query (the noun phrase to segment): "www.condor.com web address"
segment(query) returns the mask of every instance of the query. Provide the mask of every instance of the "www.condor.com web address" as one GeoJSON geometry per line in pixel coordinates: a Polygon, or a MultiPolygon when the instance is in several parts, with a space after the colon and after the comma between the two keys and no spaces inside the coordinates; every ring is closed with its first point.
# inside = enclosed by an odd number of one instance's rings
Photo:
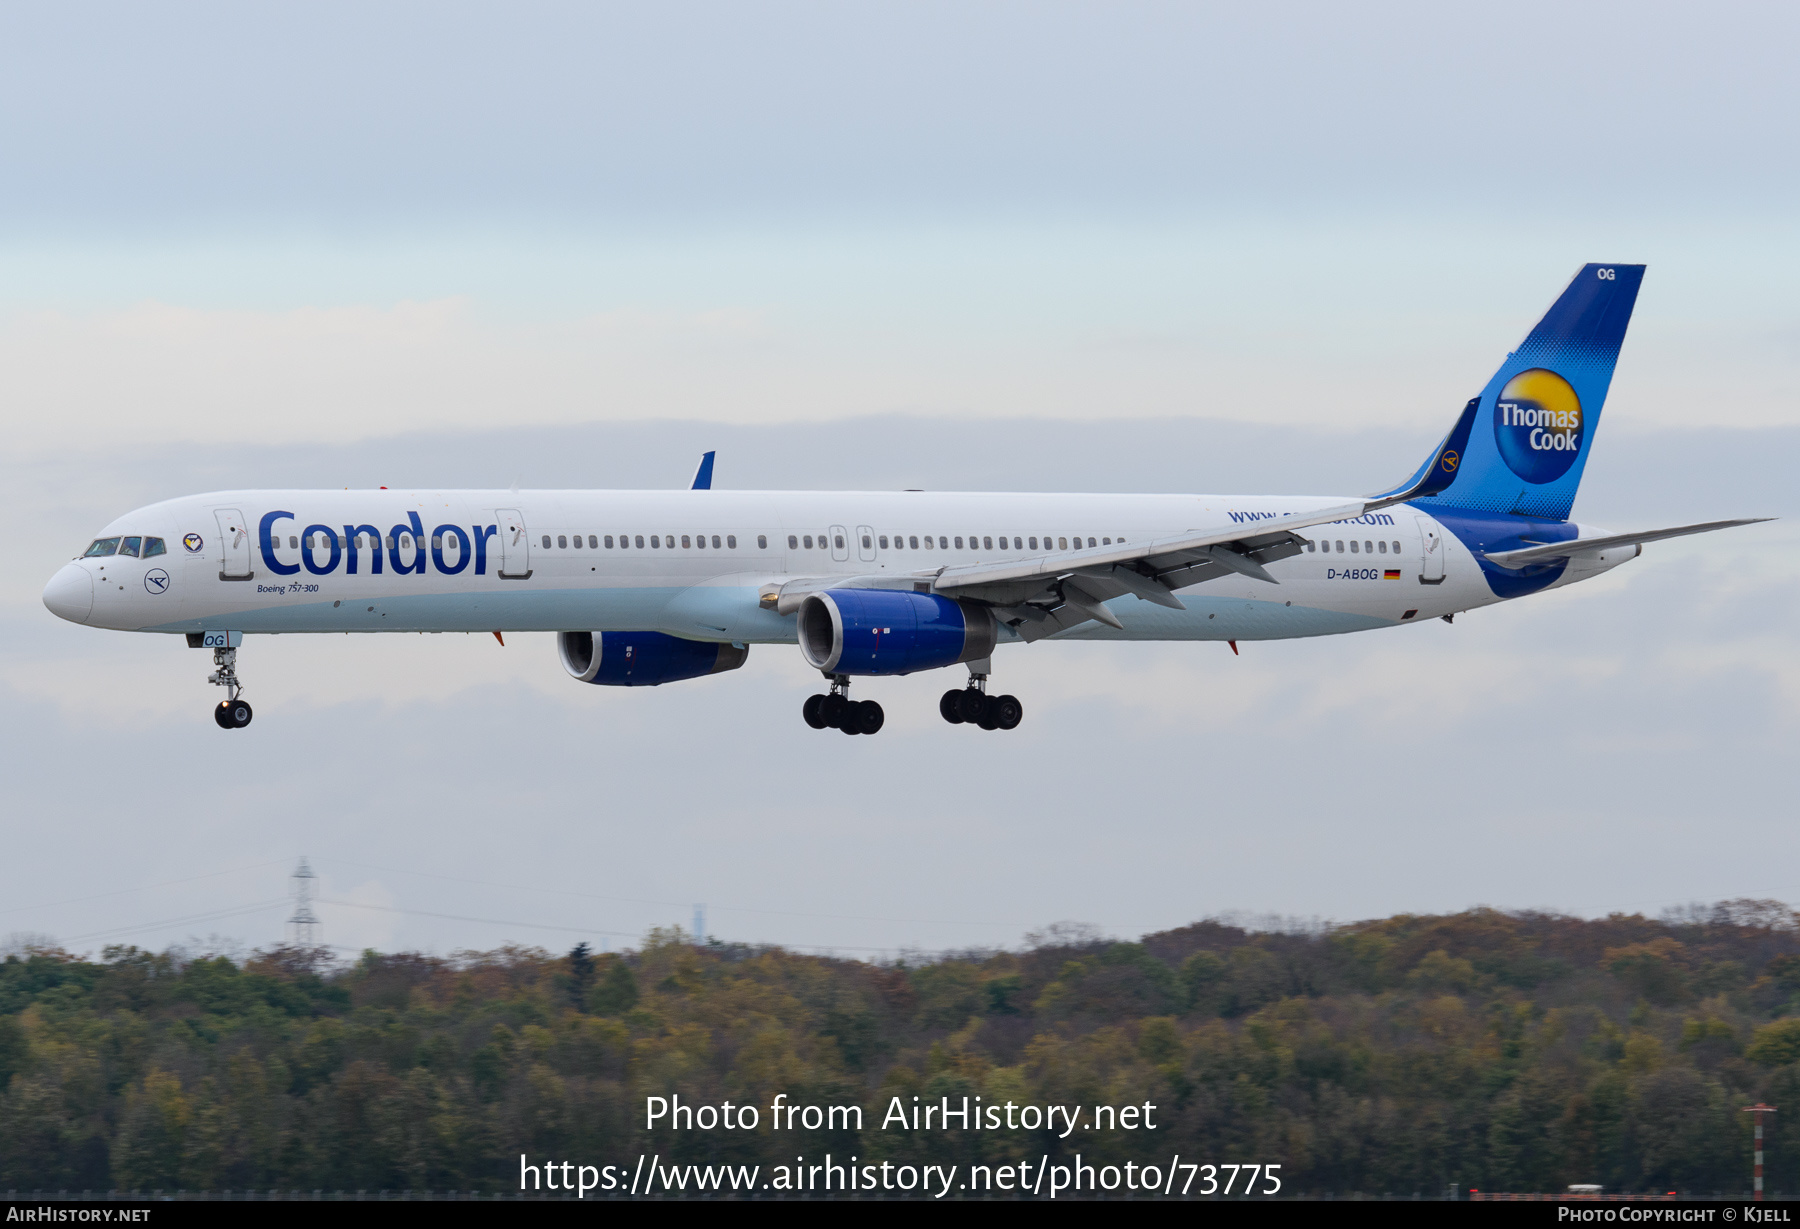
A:
{"type": "Polygon", "coordinates": [[[640,1155],[634,1165],[585,1165],[568,1162],[531,1163],[520,1154],[520,1191],[564,1191],[582,1198],[594,1190],[609,1194],[707,1194],[740,1192],[851,1193],[910,1193],[942,1198],[953,1193],[1014,1193],[1054,1198],[1066,1193],[1126,1191],[1167,1195],[1274,1195],[1280,1192],[1279,1164],[1218,1164],[1182,1161],[1178,1153],[1166,1165],[1135,1162],[1094,1164],[1077,1155],[1072,1160],[1051,1162],[1048,1157],[1000,1164],[945,1165],[834,1159],[831,1153],[815,1164],[800,1156],[793,1165],[715,1165],[667,1162],[659,1155],[640,1155]]]}

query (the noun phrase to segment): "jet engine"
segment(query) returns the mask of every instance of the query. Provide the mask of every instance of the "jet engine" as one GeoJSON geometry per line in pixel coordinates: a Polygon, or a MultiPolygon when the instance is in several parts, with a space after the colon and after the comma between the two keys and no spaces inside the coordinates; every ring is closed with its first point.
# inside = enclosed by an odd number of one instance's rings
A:
{"type": "Polygon", "coordinates": [[[557,635],[558,652],[565,670],[578,681],[609,686],[651,686],[732,670],[744,665],[748,649],[731,644],[686,640],[658,632],[638,631],[634,632],[562,632],[557,635]]]}
{"type": "Polygon", "coordinates": [[[798,639],[807,664],[832,675],[899,675],[989,658],[996,642],[997,624],[988,608],[927,593],[868,589],[831,589],[807,596],[798,611],[798,639]]]}

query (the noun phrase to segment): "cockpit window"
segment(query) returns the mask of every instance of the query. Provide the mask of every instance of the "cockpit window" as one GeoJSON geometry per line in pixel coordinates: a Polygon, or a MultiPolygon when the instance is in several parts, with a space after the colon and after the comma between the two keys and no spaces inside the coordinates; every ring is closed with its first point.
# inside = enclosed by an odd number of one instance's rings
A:
{"type": "Polygon", "coordinates": [[[143,543],[142,558],[164,555],[166,552],[164,540],[157,537],[146,537],[143,543]]]}
{"type": "Polygon", "coordinates": [[[141,549],[142,541],[141,537],[123,537],[118,553],[123,556],[137,557],[141,549]]]}
{"type": "Polygon", "coordinates": [[[96,539],[85,552],[83,557],[94,557],[111,556],[117,553],[121,539],[117,537],[96,539]]]}

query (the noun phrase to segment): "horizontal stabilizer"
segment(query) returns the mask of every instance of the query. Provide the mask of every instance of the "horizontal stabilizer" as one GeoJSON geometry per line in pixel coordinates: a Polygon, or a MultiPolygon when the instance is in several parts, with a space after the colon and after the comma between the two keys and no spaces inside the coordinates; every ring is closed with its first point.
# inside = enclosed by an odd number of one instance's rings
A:
{"type": "Polygon", "coordinates": [[[1510,551],[1487,553],[1484,557],[1502,568],[1517,569],[1535,564],[1613,548],[1662,540],[1767,521],[1776,518],[1746,518],[1703,523],[1665,529],[1578,539],[1529,547],[1510,551]]]}

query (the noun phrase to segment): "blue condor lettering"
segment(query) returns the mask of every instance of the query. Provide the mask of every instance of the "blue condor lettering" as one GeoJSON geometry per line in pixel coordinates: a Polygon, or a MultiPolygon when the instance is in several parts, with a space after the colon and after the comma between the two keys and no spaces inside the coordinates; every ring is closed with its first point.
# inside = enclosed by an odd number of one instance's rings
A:
{"type": "MultiPolygon", "coordinates": [[[[332,575],[342,563],[346,575],[357,575],[364,542],[369,544],[369,574],[378,576],[383,570],[383,536],[370,524],[345,524],[342,540],[325,524],[308,524],[301,539],[301,565],[286,564],[275,556],[281,544],[273,528],[278,521],[297,519],[291,511],[276,510],[262,516],[259,526],[259,545],[264,565],[277,576],[297,575],[302,569],[315,576],[332,575]],[[314,551],[329,550],[328,559],[321,565],[314,551]]],[[[461,525],[443,524],[433,530],[427,555],[427,540],[417,513],[407,513],[410,525],[395,525],[389,535],[388,558],[394,574],[421,574],[427,571],[427,557],[438,572],[447,575],[461,574],[473,560],[475,576],[487,574],[488,543],[497,533],[497,524],[471,526],[467,531],[461,525]],[[446,539],[454,538],[454,563],[445,561],[446,539]],[[400,553],[403,545],[412,552],[410,561],[402,562],[400,553]]],[[[317,586],[258,586],[258,592],[314,592],[317,586]]]]}
{"type": "Polygon", "coordinates": [[[460,526],[445,524],[433,529],[431,552],[433,564],[440,573],[452,575],[460,573],[467,567],[470,561],[470,541],[460,526]],[[455,536],[457,543],[457,563],[453,566],[446,566],[443,554],[443,544],[446,536],[455,536]]]}
{"type": "Polygon", "coordinates": [[[485,527],[476,526],[472,527],[474,532],[475,558],[475,572],[478,576],[485,573],[487,555],[486,548],[487,541],[497,533],[497,525],[490,525],[485,527]]]}
{"type": "Polygon", "coordinates": [[[422,524],[417,512],[406,513],[411,526],[395,524],[389,532],[389,561],[394,574],[424,573],[426,569],[426,555],[422,524]],[[409,537],[413,553],[411,563],[403,562],[400,554],[403,544],[409,537]]]}
{"type": "Polygon", "coordinates": [[[335,533],[327,526],[320,524],[307,525],[303,532],[301,561],[308,572],[314,575],[326,575],[336,570],[339,565],[342,552],[335,533]],[[314,555],[315,533],[330,547],[329,561],[322,568],[316,564],[314,555]]]}
{"type": "Polygon", "coordinates": [[[264,564],[273,573],[284,576],[297,574],[301,570],[299,566],[284,564],[275,557],[275,545],[272,535],[272,527],[275,522],[283,519],[290,520],[294,519],[294,514],[287,511],[271,511],[262,517],[259,526],[259,545],[264,564]]]}
{"type": "Polygon", "coordinates": [[[381,534],[371,524],[352,525],[346,524],[344,528],[348,546],[346,575],[357,575],[359,547],[365,533],[372,548],[370,574],[380,574],[382,570],[381,534]]]}

